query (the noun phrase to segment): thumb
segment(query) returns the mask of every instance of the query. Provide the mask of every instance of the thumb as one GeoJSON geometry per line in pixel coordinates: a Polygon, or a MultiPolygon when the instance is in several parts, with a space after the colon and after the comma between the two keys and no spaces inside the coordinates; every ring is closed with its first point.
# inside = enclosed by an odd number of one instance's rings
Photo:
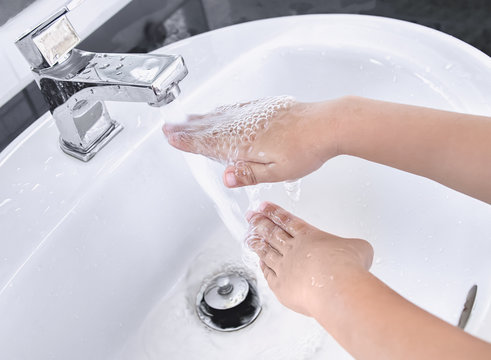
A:
{"type": "Polygon", "coordinates": [[[274,174],[276,163],[270,163],[268,164],[244,161],[238,161],[233,164],[228,166],[227,167],[224,172],[223,179],[225,186],[232,188],[257,184],[265,182],[273,182],[280,181],[274,174]]]}

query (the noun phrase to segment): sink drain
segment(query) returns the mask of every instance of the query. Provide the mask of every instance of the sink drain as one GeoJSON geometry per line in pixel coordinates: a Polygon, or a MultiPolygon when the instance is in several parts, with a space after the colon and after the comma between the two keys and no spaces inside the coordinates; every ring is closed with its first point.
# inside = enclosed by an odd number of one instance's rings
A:
{"type": "Polygon", "coordinates": [[[252,279],[238,272],[232,271],[217,275],[210,281],[203,284],[198,294],[196,304],[198,316],[205,325],[215,330],[228,332],[238,330],[247,326],[255,320],[261,311],[261,305],[255,283],[252,279]]]}

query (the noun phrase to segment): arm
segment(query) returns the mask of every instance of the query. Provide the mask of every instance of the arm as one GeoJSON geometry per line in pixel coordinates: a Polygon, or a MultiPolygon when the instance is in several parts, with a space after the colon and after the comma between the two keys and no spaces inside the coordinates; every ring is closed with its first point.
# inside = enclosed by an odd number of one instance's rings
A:
{"type": "MultiPolygon", "coordinates": [[[[491,203],[491,190],[486,188],[491,175],[487,160],[491,158],[491,121],[487,118],[349,97],[320,103],[306,104],[292,102],[277,109],[255,126],[256,132],[243,138],[245,126],[240,119],[261,118],[263,112],[257,112],[260,101],[222,109],[210,114],[195,117],[187,124],[163,126],[170,144],[182,150],[201,154],[227,163],[223,181],[227,186],[233,187],[298,178],[315,170],[331,157],[341,154],[349,154],[422,175],[491,203]],[[232,175],[234,181],[228,182],[228,175],[232,175]]],[[[257,213],[247,215],[251,225],[247,240],[261,258],[261,266],[270,287],[282,303],[293,310],[313,317],[356,357],[362,359],[491,359],[491,346],[436,318],[403,299],[368,272],[373,254],[366,242],[355,239],[342,239],[316,229],[274,205],[266,203],[257,213]]]]}
{"type": "Polygon", "coordinates": [[[455,327],[433,316],[404,299],[367,271],[353,270],[344,283],[336,283],[337,288],[329,290],[322,302],[321,306],[317,306],[314,315],[317,321],[344,347],[357,359],[413,359],[424,360],[443,359],[450,360],[465,359],[482,360],[491,358],[491,345],[474,337],[455,327]],[[332,296],[335,291],[337,296],[332,296]]]}
{"type": "Polygon", "coordinates": [[[409,359],[426,360],[443,359],[447,360],[468,359],[478,360],[491,359],[491,345],[433,316],[412,304],[393,291],[369,272],[374,252],[365,240],[341,238],[318,229],[272,203],[263,203],[256,212],[249,212],[246,216],[250,226],[245,241],[259,255],[261,267],[268,284],[282,304],[295,311],[314,318],[349,352],[357,359],[368,360],[402,360],[409,359]]]}
{"type": "Polygon", "coordinates": [[[223,181],[227,187],[235,187],[300,178],[319,168],[328,159],[341,154],[356,156],[426,177],[491,204],[491,118],[457,113],[354,97],[348,97],[316,103],[299,103],[290,98],[279,97],[263,99],[230,107],[222,107],[209,114],[191,117],[188,123],[179,125],[167,124],[164,129],[170,144],[182,150],[201,154],[226,163],[223,181]]]}
{"type": "Polygon", "coordinates": [[[348,97],[339,100],[336,110],[336,116],[338,120],[338,150],[340,154],[352,155],[429,178],[456,190],[491,204],[491,118],[457,113],[353,97],[348,97]]]}

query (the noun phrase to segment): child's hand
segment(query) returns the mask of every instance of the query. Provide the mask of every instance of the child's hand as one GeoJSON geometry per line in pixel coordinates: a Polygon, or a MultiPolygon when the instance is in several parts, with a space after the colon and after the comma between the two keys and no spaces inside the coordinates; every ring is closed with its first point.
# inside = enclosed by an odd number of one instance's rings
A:
{"type": "Polygon", "coordinates": [[[237,187],[265,182],[275,182],[300,178],[319,168],[328,159],[336,155],[337,149],[334,118],[329,116],[329,102],[321,103],[300,103],[289,97],[284,96],[257,100],[247,103],[220,107],[210,114],[190,116],[187,124],[166,124],[163,129],[171,145],[184,151],[201,154],[227,164],[223,178],[225,185],[229,187],[237,187]]]}
{"type": "Polygon", "coordinates": [[[274,204],[270,203],[263,203],[260,207],[258,212],[249,212],[246,216],[250,225],[246,240],[247,244],[258,254],[263,272],[268,284],[282,304],[295,311],[308,316],[315,316],[322,312],[329,306],[328,301],[343,285],[352,281],[357,274],[365,272],[370,268],[373,257],[373,250],[370,244],[364,240],[341,238],[319,230],[274,204]]]}

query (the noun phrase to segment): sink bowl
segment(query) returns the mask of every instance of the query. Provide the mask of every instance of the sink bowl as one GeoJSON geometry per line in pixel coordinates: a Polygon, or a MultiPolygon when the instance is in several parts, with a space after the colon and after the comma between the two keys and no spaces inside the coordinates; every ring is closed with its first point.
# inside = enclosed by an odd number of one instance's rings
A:
{"type": "Polygon", "coordinates": [[[301,101],[315,101],[349,94],[483,115],[491,115],[491,58],[457,39],[421,26],[385,18],[351,15],[316,15],[273,19],[238,25],[189,38],[157,51],[183,55],[189,69],[179,100],[159,110],[144,105],[108,103],[109,111],[126,129],[87,164],[67,156],[58,147],[58,133],[51,115],[45,114],[0,154],[0,348],[5,359],[132,359],[191,358],[214,359],[227,355],[239,359],[282,359],[351,358],[313,321],[281,307],[257,273],[264,310],[256,321],[241,331],[224,334],[210,331],[199,322],[192,306],[202,280],[226,267],[244,265],[244,252],[238,240],[244,228],[243,211],[261,200],[273,200],[320,228],[342,236],[361,237],[370,241],[376,250],[372,272],[412,302],[453,324],[457,324],[470,287],[478,285],[476,300],[466,331],[491,342],[491,262],[491,206],[429,180],[360,159],[342,156],[332,160],[297,184],[278,184],[231,191],[223,187],[220,176],[221,166],[199,156],[183,154],[169,146],[160,130],[163,120],[172,120],[182,111],[188,113],[205,112],[219,105],[289,93],[301,101]]]}

